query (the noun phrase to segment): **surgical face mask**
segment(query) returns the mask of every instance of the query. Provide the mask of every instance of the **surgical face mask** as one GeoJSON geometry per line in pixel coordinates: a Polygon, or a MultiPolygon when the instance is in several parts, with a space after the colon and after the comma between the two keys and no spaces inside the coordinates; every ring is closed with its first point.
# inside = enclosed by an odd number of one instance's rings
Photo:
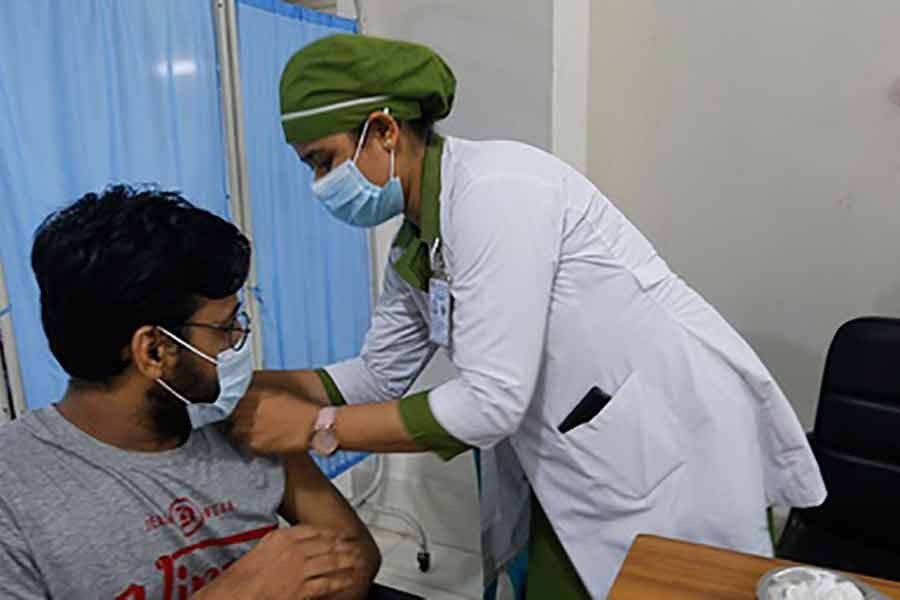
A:
{"type": "Polygon", "coordinates": [[[253,372],[251,345],[249,338],[245,341],[240,350],[228,349],[220,353],[214,359],[160,326],[162,332],[179,344],[216,366],[219,390],[216,400],[211,403],[195,403],[186,398],[161,379],[156,379],[157,383],[186,404],[192,427],[198,429],[210,424],[223,421],[229,417],[249,387],[253,372]]]}
{"type": "Polygon", "coordinates": [[[312,185],[312,192],[336,218],[356,227],[371,227],[376,226],[402,213],[404,206],[404,199],[402,185],[394,170],[394,148],[390,152],[390,172],[389,181],[382,187],[372,184],[358,169],[356,162],[363,146],[369,124],[367,120],[352,160],[346,160],[312,185]]]}

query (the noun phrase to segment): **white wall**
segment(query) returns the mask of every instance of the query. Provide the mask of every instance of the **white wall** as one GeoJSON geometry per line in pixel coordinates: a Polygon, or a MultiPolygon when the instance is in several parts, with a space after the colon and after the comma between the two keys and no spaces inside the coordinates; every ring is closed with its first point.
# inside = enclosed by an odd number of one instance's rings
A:
{"type": "Polygon", "coordinates": [[[552,23],[552,2],[548,0],[492,0],[488,2],[468,0],[361,0],[365,34],[402,39],[425,44],[439,52],[453,69],[458,81],[456,101],[452,113],[438,128],[450,134],[476,139],[504,138],[521,140],[549,149],[551,136],[550,105],[551,101],[552,23]]]}
{"type": "Polygon", "coordinates": [[[587,170],[587,126],[589,83],[590,16],[591,12],[590,0],[555,0],[553,7],[552,92],[552,133],[551,152],[584,174],[587,170]]]}
{"type": "MultiPolygon", "coordinates": [[[[494,0],[487,2],[448,0],[361,0],[365,34],[421,42],[437,50],[454,70],[458,83],[456,102],[450,117],[437,125],[441,133],[474,139],[504,138],[521,140],[546,149],[551,147],[552,62],[553,58],[553,0],[494,0]]],[[[433,542],[474,553],[480,552],[476,479],[472,454],[466,453],[447,464],[430,455],[386,457],[387,482],[379,499],[385,503],[413,510],[423,521],[433,542]]],[[[453,376],[453,368],[441,353],[416,383],[415,390],[434,386],[453,376]]],[[[375,235],[377,274],[379,286],[391,241],[400,220],[378,228],[375,235]]],[[[345,16],[354,16],[352,0],[340,0],[337,11],[345,16]]],[[[396,528],[398,524],[381,518],[378,525],[396,528]]]]}
{"type": "Polygon", "coordinates": [[[900,3],[896,0],[767,0],[749,3],[743,0],[594,0],[591,9],[588,174],[656,244],[664,257],[747,337],[779,380],[807,425],[812,423],[825,351],[835,330],[844,321],[862,314],[900,315],[900,111],[890,89],[900,74],[900,3]]]}

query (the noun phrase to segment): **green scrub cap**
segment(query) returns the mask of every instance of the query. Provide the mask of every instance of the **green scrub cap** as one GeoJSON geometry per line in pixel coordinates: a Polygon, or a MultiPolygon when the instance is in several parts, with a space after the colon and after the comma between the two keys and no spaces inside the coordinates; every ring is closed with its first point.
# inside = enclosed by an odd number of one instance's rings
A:
{"type": "Polygon", "coordinates": [[[452,72],[438,54],[424,46],[406,42],[349,34],[339,34],[318,40],[295,53],[284,68],[280,84],[280,97],[282,125],[287,143],[305,142],[336,133],[354,130],[362,124],[373,111],[388,107],[394,117],[402,121],[426,118],[436,121],[448,116],[453,103],[456,81],[452,72]]]}

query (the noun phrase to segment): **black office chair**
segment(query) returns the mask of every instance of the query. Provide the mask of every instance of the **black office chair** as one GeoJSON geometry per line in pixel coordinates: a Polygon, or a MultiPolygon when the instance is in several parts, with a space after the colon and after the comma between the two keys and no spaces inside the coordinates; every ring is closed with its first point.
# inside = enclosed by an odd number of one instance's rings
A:
{"type": "Polygon", "coordinates": [[[828,491],[828,497],[821,507],[792,510],[775,554],[781,558],[890,579],[900,579],[900,319],[860,318],[844,324],[835,335],[827,357],[814,429],[809,438],[828,491]]]}

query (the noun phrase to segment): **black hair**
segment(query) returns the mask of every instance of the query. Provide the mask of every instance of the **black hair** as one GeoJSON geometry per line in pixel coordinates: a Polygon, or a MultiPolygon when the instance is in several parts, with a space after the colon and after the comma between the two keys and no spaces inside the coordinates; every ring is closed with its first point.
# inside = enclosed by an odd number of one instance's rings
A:
{"type": "Polygon", "coordinates": [[[136,330],[145,325],[164,325],[181,332],[181,327],[199,307],[201,297],[221,299],[237,292],[247,279],[251,253],[250,242],[234,225],[207,211],[199,209],[176,192],[116,185],[98,194],[88,193],[71,205],[48,216],[36,231],[30,260],[39,286],[43,327],[54,356],[73,378],[102,383],[121,373],[130,362],[125,351],[136,330]]]}
{"type": "Polygon", "coordinates": [[[429,117],[421,117],[421,118],[409,121],[401,122],[401,127],[407,126],[414,136],[427,145],[434,132],[434,125],[435,121],[429,117]]]}

